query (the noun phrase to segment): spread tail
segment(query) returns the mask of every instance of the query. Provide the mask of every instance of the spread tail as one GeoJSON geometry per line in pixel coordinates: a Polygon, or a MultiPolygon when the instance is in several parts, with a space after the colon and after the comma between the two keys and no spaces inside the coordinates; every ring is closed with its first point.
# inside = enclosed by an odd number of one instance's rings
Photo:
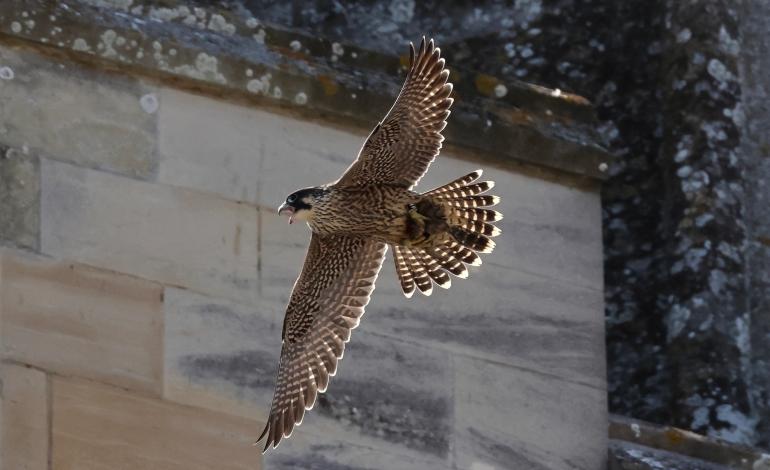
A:
{"type": "Polygon", "coordinates": [[[494,187],[494,181],[476,182],[482,174],[482,170],[478,170],[423,194],[436,204],[443,208],[448,228],[446,232],[435,237],[428,246],[393,246],[394,261],[403,292],[407,297],[411,297],[416,289],[426,295],[431,295],[434,283],[443,288],[450,288],[451,281],[450,273],[460,278],[468,277],[467,265],[477,266],[482,263],[478,253],[491,253],[496,245],[491,238],[498,236],[502,231],[492,223],[502,220],[502,214],[487,207],[496,205],[500,199],[496,196],[482,194],[494,187]]]}

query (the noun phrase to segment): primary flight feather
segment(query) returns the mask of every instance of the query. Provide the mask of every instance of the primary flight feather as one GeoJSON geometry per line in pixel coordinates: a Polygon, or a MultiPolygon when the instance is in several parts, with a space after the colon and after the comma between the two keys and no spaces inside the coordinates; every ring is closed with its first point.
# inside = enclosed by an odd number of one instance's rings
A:
{"type": "Polygon", "coordinates": [[[417,52],[410,43],[410,67],[400,94],[384,119],[371,132],[354,162],[335,183],[302,189],[289,195],[279,209],[279,214],[289,215],[289,222],[306,221],[313,233],[303,268],[294,286],[284,319],[280,362],[273,400],[265,428],[258,440],[266,439],[263,452],[289,436],[328,385],[353,329],[357,326],[373,291],[388,246],[392,246],[395,265],[403,293],[409,298],[416,290],[430,296],[434,284],[447,289],[451,284],[450,274],[462,278],[468,277],[467,265],[481,265],[478,253],[490,253],[495,245],[491,239],[501,232],[493,223],[502,219],[502,214],[486,207],[497,205],[498,197],[483,194],[494,186],[493,182],[477,182],[482,172],[478,170],[431,191],[418,193],[411,190],[422,177],[441,149],[443,130],[450,112],[452,86],[439,49],[423,38],[417,52]]]}

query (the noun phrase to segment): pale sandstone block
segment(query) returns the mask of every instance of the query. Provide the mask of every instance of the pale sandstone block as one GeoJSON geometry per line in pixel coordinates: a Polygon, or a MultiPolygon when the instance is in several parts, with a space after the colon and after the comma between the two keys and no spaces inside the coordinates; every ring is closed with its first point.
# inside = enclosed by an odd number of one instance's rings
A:
{"type": "Polygon", "coordinates": [[[598,187],[592,190],[573,188],[556,182],[539,179],[511,171],[503,171],[483,162],[464,161],[447,152],[438,157],[416,189],[422,192],[444,184],[479,168],[486,170],[480,180],[493,180],[497,185],[489,192],[502,198],[500,204],[494,208],[504,214],[504,219],[497,224],[503,233],[495,239],[497,247],[492,255],[485,257],[485,262],[498,264],[514,269],[596,290],[603,290],[603,270],[601,216],[601,202],[598,187]]]}
{"type": "Polygon", "coordinates": [[[140,103],[141,97],[152,91],[133,80],[91,70],[70,62],[61,62],[29,52],[0,46],[0,62],[13,71],[13,78],[0,84],[0,141],[18,147],[27,146],[40,154],[74,162],[81,165],[105,169],[137,177],[148,177],[155,169],[155,115],[144,110],[140,103]]]}
{"type": "MultiPolygon", "coordinates": [[[[450,290],[435,288],[432,296],[427,298],[418,294],[407,300],[401,293],[390,252],[379,276],[376,289],[360,327],[362,331],[378,332],[419,341],[429,341],[434,346],[535,370],[542,370],[570,379],[601,386],[605,384],[603,293],[601,289],[538,274],[524,268],[518,254],[505,247],[506,233],[498,237],[498,252],[486,257],[481,267],[471,267],[469,279],[453,278],[450,290]]],[[[284,219],[263,210],[261,214],[261,266],[259,287],[262,298],[285,306],[293,284],[301,269],[310,235],[306,227],[286,224],[284,219]]]]}
{"type": "Polygon", "coordinates": [[[154,393],[160,393],[162,358],[162,288],[155,283],[74,263],[60,262],[6,250],[0,252],[0,269],[2,276],[0,287],[0,319],[2,323],[2,356],[64,374],[84,377],[154,393]]]}
{"type": "Polygon", "coordinates": [[[39,163],[36,157],[24,154],[23,150],[5,146],[0,143],[0,208],[0,240],[9,241],[17,246],[34,249],[38,249],[39,232],[40,196],[39,175],[39,163]]]}
{"type": "Polygon", "coordinates": [[[16,365],[2,364],[0,368],[0,382],[2,389],[0,411],[1,420],[0,467],[9,470],[48,470],[49,441],[48,436],[49,423],[48,388],[46,374],[40,371],[16,365]]]}
{"type": "MultiPolygon", "coordinates": [[[[350,442],[363,447],[372,447],[397,455],[426,455],[429,460],[443,460],[449,455],[452,426],[452,369],[449,354],[394,339],[363,332],[360,327],[354,333],[327,393],[321,396],[314,410],[306,416],[303,424],[294,435],[334,448],[350,442]]],[[[279,357],[283,305],[268,300],[259,309],[206,297],[189,291],[166,289],[165,397],[172,400],[254,418],[263,423],[272,397],[279,357]]],[[[305,453],[312,451],[311,447],[301,450],[305,453]]]]}
{"type": "Polygon", "coordinates": [[[277,449],[270,451],[263,456],[264,468],[272,470],[296,470],[300,469],[327,470],[445,470],[452,468],[446,459],[415,451],[403,450],[399,453],[381,446],[336,440],[330,444],[329,437],[334,429],[326,429],[319,432],[294,433],[290,439],[282,441],[277,449]]]}
{"type": "MultiPolygon", "coordinates": [[[[293,118],[168,89],[163,91],[160,121],[160,181],[202,189],[233,199],[250,201],[274,209],[293,189],[334,181],[354,159],[365,137],[293,118]]],[[[463,161],[446,152],[438,157],[417,189],[422,191],[442,184],[480,166],[487,167],[487,176],[499,183],[494,191],[504,199],[499,209],[507,215],[502,225],[507,238],[501,238],[502,248],[515,253],[525,265],[531,265],[534,272],[596,288],[601,282],[601,257],[600,208],[598,192],[577,189],[507,171],[496,170],[486,165],[463,161]]]]}
{"type": "MultiPolygon", "coordinates": [[[[318,124],[252,108],[240,106],[165,88],[162,94],[159,127],[160,154],[159,181],[199,189],[233,199],[254,202],[268,209],[263,217],[274,217],[276,208],[288,194],[298,188],[335,181],[353,161],[366,136],[338,130],[318,124]]],[[[448,182],[482,166],[488,171],[483,178],[496,180],[497,185],[493,192],[503,199],[498,209],[507,217],[499,224],[503,230],[494,259],[509,267],[598,290],[602,289],[601,216],[598,190],[576,189],[557,183],[494,168],[488,164],[465,161],[445,152],[438,157],[416,189],[424,191],[448,182]]]]}
{"type": "Polygon", "coordinates": [[[159,116],[159,181],[175,185],[189,187],[215,193],[227,198],[261,204],[275,209],[289,193],[298,188],[335,181],[353,159],[365,137],[253,108],[240,106],[172,89],[162,89],[159,116]]]}
{"type": "Polygon", "coordinates": [[[558,378],[549,374],[522,370],[475,359],[457,357],[454,362],[456,374],[455,395],[455,461],[458,468],[482,468],[486,470],[522,469],[541,470],[595,470],[606,467],[607,430],[606,392],[604,388],[596,388],[558,378]]]}
{"type": "Polygon", "coordinates": [[[248,420],[144,397],[99,384],[56,378],[53,382],[53,468],[60,470],[112,470],[116,468],[166,470],[252,470],[261,468],[261,455],[252,444],[257,423],[248,420]]]}
{"type": "MultiPolygon", "coordinates": [[[[598,292],[603,291],[603,276],[600,201],[598,192],[575,189],[509,172],[490,170],[483,177],[497,182],[492,192],[503,199],[496,208],[506,216],[498,225],[503,233],[495,239],[497,246],[492,256],[483,256],[484,265],[473,272],[489,272],[497,268],[505,272],[514,270],[553,281],[557,284],[567,284],[598,292]]],[[[307,228],[297,224],[290,226],[272,210],[262,210],[262,267],[276,268],[280,272],[294,272],[285,260],[301,260],[310,237],[307,228]]],[[[460,160],[444,157],[435,162],[419,187],[421,191],[430,189],[472,171],[476,166],[460,160]]],[[[457,280],[461,283],[469,281],[457,280]]]]}
{"type": "Polygon", "coordinates": [[[258,243],[257,238],[257,213],[254,207],[198,192],[170,186],[143,182],[52,161],[44,160],[41,166],[42,187],[41,206],[41,246],[44,253],[175,285],[183,286],[229,298],[251,301],[255,299],[258,243]]]}

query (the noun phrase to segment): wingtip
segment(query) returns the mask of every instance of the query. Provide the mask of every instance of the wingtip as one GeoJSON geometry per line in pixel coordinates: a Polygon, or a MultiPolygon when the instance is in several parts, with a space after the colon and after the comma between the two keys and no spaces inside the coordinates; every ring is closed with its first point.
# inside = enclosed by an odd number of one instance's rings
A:
{"type": "MultiPolygon", "coordinates": [[[[264,447],[262,449],[261,453],[264,454],[268,451],[267,450],[271,447],[272,442],[269,436],[266,440],[264,447]]],[[[255,444],[256,446],[259,442],[259,439],[255,444]]]]}
{"type": "Polygon", "coordinates": [[[266,435],[269,429],[269,417],[268,420],[262,432],[258,438],[254,443],[254,445],[257,445],[266,435]]]}

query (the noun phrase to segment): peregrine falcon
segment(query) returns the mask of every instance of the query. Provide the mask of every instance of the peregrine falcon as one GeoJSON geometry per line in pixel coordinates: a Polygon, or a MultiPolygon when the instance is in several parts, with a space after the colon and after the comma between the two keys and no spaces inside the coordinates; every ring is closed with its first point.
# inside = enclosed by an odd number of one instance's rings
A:
{"type": "Polygon", "coordinates": [[[482,173],[478,170],[440,187],[423,193],[412,191],[440,151],[443,139],[441,132],[450,113],[452,85],[447,82],[449,74],[439,49],[423,38],[418,51],[410,43],[410,67],[399,96],[385,117],[370,134],[353,163],[335,183],[301,189],[289,195],[278,210],[279,215],[289,215],[289,223],[304,220],[313,232],[303,268],[293,288],[284,318],[280,361],[274,395],[267,423],[258,441],[266,437],[264,451],[276,446],[302,422],[305,411],[312,408],[319,393],[323,393],[336,370],[352,331],[358,324],[373,291],[388,246],[392,247],[396,270],[403,292],[408,298],[417,290],[426,295],[431,295],[433,284],[449,289],[452,275],[462,278],[468,277],[467,265],[481,265],[478,253],[490,253],[496,244],[490,239],[501,233],[492,223],[502,219],[502,214],[487,207],[498,204],[499,197],[483,194],[495,185],[491,181],[477,182],[482,173]]]}

